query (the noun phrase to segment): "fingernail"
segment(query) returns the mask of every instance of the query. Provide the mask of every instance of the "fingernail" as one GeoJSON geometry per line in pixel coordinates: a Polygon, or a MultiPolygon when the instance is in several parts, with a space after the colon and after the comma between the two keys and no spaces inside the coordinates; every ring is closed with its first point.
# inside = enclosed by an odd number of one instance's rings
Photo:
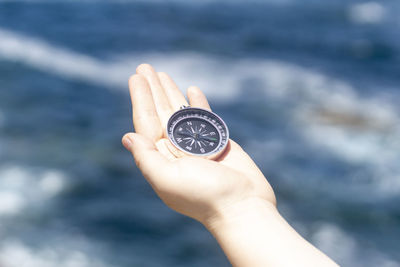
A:
{"type": "Polygon", "coordinates": [[[125,136],[122,140],[122,143],[127,150],[131,150],[130,149],[132,145],[132,143],[130,139],[128,139],[130,138],[125,136]]]}

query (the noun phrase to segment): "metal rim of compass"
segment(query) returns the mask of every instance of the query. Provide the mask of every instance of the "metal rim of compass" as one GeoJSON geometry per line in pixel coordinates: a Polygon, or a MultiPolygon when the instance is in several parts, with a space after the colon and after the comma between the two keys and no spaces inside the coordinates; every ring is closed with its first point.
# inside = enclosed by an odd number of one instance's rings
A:
{"type": "Polygon", "coordinates": [[[187,155],[199,157],[209,159],[215,159],[219,157],[226,149],[228,145],[229,141],[229,130],[226,124],[222,118],[215,113],[209,110],[201,108],[188,106],[182,106],[179,110],[173,113],[169,119],[166,126],[166,135],[172,145],[180,151],[187,155]],[[202,154],[196,153],[192,153],[183,149],[180,145],[176,143],[173,133],[176,126],[181,121],[188,118],[182,118],[176,121],[172,127],[171,125],[176,116],[190,110],[194,110],[192,111],[198,110],[202,112],[209,113],[213,116],[215,116],[218,120],[225,130],[225,137],[226,141],[222,146],[223,137],[220,130],[210,121],[201,117],[190,117],[204,120],[211,124],[218,132],[220,139],[218,144],[215,149],[207,153],[202,154]]]}

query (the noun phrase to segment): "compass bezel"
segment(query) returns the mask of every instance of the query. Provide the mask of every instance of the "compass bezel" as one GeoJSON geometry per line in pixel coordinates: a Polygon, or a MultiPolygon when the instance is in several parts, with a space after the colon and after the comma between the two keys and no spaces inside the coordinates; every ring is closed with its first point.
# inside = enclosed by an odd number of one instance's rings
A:
{"type": "Polygon", "coordinates": [[[175,148],[187,155],[195,156],[204,158],[213,159],[217,158],[223,152],[224,152],[229,142],[229,130],[224,120],[215,113],[209,110],[201,108],[193,107],[184,107],[172,114],[167,123],[166,131],[166,135],[175,148]],[[219,140],[218,144],[215,149],[209,152],[205,153],[192,153],[184,149],[177,143],[173,134],[176,127],[182,120],[185,120],[189,118],[203,120],[212,125],[218,132],[219,136],[219,140]],[[207,114],[208,119],[204,118],[205,117],[199,115],[195,116],[188,116],[176,119],[181,115],[187,113],[192,113],[196,114],[196,111],[207,114]],[[225,136],[222,135],[222,132],[214,122],[212,122],[213,119],[217,120],[219,125],[220,125],[224,128],[225,136]]]}

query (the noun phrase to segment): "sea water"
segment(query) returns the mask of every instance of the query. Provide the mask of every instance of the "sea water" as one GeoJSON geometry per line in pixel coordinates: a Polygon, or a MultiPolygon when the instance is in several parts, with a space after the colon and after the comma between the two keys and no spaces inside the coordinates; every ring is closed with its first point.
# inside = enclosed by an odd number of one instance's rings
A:
{"type": "Polygon", "coordinates": [[[201,225],[168,209],[151,190],[120,143],[121,136],[132,129],[127,80],[138,64],[146,62],[171,75],[183,91],[190,85],[197,85],[207,94],[213,109],[229,124],[232,137],[253,157],[276,191],[280,211],[303,236],[343,266],[400,266],[400,204],[400,114],[399,101],[400,67],[399,2],[321,1],[274,0],[256,1],[175,1],[0,1],[0,265],[13,267],[162,266],[230,266],[214,239],[201,225]]]}

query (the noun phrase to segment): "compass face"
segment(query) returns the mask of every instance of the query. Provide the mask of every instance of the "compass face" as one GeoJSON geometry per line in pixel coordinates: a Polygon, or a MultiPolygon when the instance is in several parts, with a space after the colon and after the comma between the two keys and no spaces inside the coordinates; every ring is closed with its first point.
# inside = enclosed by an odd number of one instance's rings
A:
{"type": "Polygon", "coordinates": [[[167,135],[171,142],[179,149],[191,155],[204,156],[212,155],[223,151],[226,147],[229,136],[228,130],[226,125],[221,118],[219,118],[216,114],[206,110],[197,108],[186,107],[174,113],[169,120],[167,126],[167,135]]]}

